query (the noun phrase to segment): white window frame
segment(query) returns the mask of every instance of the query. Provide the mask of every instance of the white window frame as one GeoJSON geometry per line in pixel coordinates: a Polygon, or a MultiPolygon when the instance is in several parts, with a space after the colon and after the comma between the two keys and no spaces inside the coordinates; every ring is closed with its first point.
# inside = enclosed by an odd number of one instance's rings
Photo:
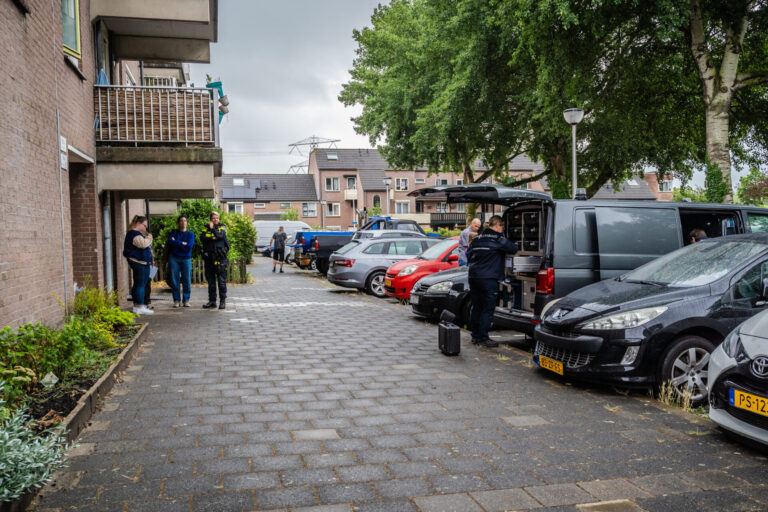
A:
{"type": "Polygon", "coordinates": [[[415,184],[425,184],[426,180],[423,178],[415,178],[415,184]]]}
{"type": "Polygon", "coordinates": [[[395,213],[400,214],[409,214],[410,212],[410,201],[398,200],[399,201],[395,201],[395,213]],[[403,206],[405,211],[401,211],[403,206]]]}
{"type": "Polygon", "coordinates": [[[241,202],[229,202],[231,203],[227,203],[227,212],[230,213],[237,213],[242,214],[243,212],[243,203],[241,202]]]}
{"type": "Polygon", "coordinates": [[[408,178],[396,178],[395,185],[395,190],[398,191],[407,191],[408,189],[408,178]]]}
{"type": "Polygon", "coordinates": [[[466,213],[466,203],[457,203],[457,212],[460,213],[466,213]]]}
{"type": "Polygon", "coordinates": [[[257,209],[262,209],[266,208],[266,203],[254,203],[254,208],[257,209]]]}
{"type": "Polygon", "coordinates": [[[450,211],[450,207],[447,202],[438,202],[436,205],[436,212],[439,213],[449,213],[450,211]]]}
{"type": "Polygon", "coordinates": [[[317,217],[317,203],[310,203],[304,202],[306,203],[302,203],[302,217],[317,217]]]}
{"type": "Polygon", "coordinates": [[[340,203],[336,202],[328,202],[326,205],[327,209],[326,210],[326,217],[340,217],[340,203]]]}
{"type": "Polygon", "coordinates": [[[446,178],[436,178],[435,185],[438,186],[444,186],[449,184],[449,180],[446,178]]]}
{"type": "Polygon", "coordinates": [[[457,178],[456,181],[456,185],[463,185],[464,183],[464,179],[462,178],[457,178]]]}
{"type": "Polygon", "coordinates": [[[349,189],[356,190],[356,182],[357,178],[355,177],[347,177],[346,180],[346,188],[349,189]],[[352,184],[350,187],[350,179],[352,184]]]}
{"type": "Polygon", "coordinates": [[[325,191],[333,192],[340,190],[340,181],[339,177],[325,177],[325,191]],[[330,189],[329,187],[330,184],[330,189]]]}
{"type": "Polygon", "coordinates": [[[243,178],[233,178],[232,185],[234,187],[244,187],[245,185],[245,179],[243,178]]]}
{"type": "Polygon", "coordinates": [[[338,161],[338,154],[336,153],[327,153],[327,160],[332,161],[338,161]]]}
{"type": "Polygon", "coordinates": [[[290,209],[291,207],[291,203],[289,202],[281,202],[280,205],[280,209],[290,209]]]}
{"type": "Polygon", "coordinates": [[[660,183],[659,191],[662,192],[672,192],[673,190],[673,180],[662,180],[660,183]]]}

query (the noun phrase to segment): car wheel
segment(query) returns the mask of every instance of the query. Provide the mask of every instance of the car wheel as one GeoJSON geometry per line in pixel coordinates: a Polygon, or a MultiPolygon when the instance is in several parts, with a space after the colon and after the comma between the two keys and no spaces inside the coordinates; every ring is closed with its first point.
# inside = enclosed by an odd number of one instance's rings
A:
{"type": "Polygon", "coordinates": [[[708,372],[708,367],[710,356],[715,347],[712,342],[700,336],[691,335],[682,337],[674,342],[666,351],[661,366],[659,383],[671,385],[671,390],[674,397],[682,401],[688,396],[692,406],[699,406],[707,400],[708,372]]]}
{"type": "Polygon", "coordinates": [[[313,259],[310,263],[309,266],[309,268],[313,271],[317,271],[317,261],[313,259]]]}
{"type": "Polygon", "coordinates": [[[329,263],[326,259],[324,261],[317,263],[317,270],[323,275],[327,275],[327,274],[329,267],[329,263]]]}
{"type": "Polygon", "coordinates": [[[370,275],[367,281],[366,286],[367,291],[378,298],[382,298],[386,297],[385,284],[384,286],[385,276],[384,272],[375,272],[370,275]]]}

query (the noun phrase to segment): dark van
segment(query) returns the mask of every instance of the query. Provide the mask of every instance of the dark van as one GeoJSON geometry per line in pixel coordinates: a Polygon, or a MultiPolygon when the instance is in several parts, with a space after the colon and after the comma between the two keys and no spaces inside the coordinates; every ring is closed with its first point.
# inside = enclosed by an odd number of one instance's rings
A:
{"type": "Polygon", "coordinates": [[[710,238],[731,234],[768,231],[768,209],[739,205],[642,201],[576,200],[554,200],[546,193],[494,185],[429,186],[410,192],[411,196],[439,198],[450,203],[479,203],[483,205],[502,205],[506,237],[520,246],[520,252],[506,259],[506,279],[500,286],[499,301],[494,318],[494,325],[532,334],[542,315],[557,299],[589,284],[621,275],[650,261],[690,243],[688,235],[693,229],[703,229],[710,238]]]}

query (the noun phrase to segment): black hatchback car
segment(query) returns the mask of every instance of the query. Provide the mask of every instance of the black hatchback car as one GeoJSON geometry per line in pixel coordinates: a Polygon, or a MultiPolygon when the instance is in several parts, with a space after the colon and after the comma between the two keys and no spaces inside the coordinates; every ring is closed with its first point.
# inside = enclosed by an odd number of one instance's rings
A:
{"type": "Polygon", "coordinates": [[[647,386],[670,381],[679,396],[688,395],[694,403],[701,403],[707,398],[708,366],[710,354],[732,329],[746,319],[766,308],[766,263],[768,259],[768,233],[756,233],[705,240],[674,251],[621,276],[589,285],[549,304],[534,334],[536,344],[534,359],[540,367],[562,375],[629,386],[647,386]]]}
{"type": "Polygon", "coordinates": [[[471,305],[469,294],[468,266],[460,266],[454,268],[431,274],[420,279],[412,288],[410,298],[410,303],[414,314],[431,319],[437,319],[445,309],[452,312],[457,318],[460,325],[466,324],[469,319],[469,313],[471,305]]]}

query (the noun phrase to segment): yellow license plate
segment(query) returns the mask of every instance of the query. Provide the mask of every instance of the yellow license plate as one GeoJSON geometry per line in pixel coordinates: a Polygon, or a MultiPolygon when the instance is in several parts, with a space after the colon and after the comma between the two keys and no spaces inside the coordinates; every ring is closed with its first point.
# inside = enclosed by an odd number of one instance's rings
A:
{"type": "Polygon", "coordinates": [[[768,398],[763,397],[748,393],[732,388],[730,391],[730,404],[736,407],[764,416],[768,416],[768,398]]]}
{"type": "Polygon", "coordinates": [[[539,365],[541,368],[549,370],[563,376],[563,365],[561,362],[539,355],[538,360],[539,365]]]}
{"type": "Polygon", "coordinates": [[[392,281],[390,280],[385,280],[385,286],[390,287],[392,286],[392,281]]]}

